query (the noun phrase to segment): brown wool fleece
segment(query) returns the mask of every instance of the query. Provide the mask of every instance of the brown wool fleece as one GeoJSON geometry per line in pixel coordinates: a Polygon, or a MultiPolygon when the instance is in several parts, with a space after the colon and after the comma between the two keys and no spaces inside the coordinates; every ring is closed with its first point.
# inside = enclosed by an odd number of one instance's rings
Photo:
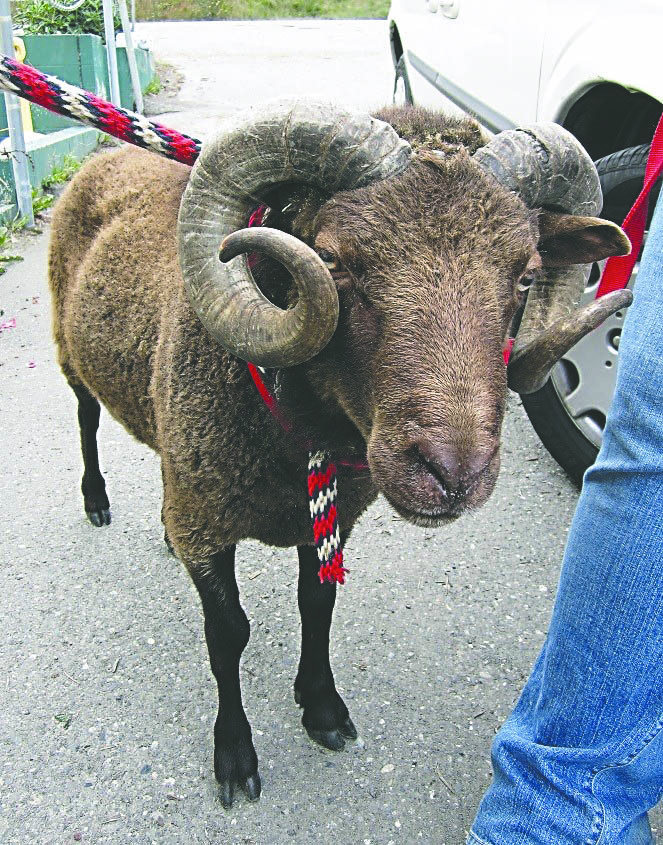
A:
{"type": "MultiPolygon", "coordinates": [[[[63,373],[72,384],[84,384],[131,434],[161,455],[164,483],[164,517],[169,537],[181,557],[188,562],[203,561],[220,548],[250,536],[281,547],[313,542],[306,484],[308,456],[291,442],[266,410],[248,374],[245,363],[229,355],[212,340],[193,313],[184,293],[177,257],[175,231],[180,198],[190,169],[131,147],[96,158],[85,166],[60,199],[54,218],[48,268],[54,304],[54,332],[63,373]]],[[[348,494],[341,506],[341,526],[347,531],[376,494],[370,479],[348,479],[341,468],[341,482],[348,494]]]]}

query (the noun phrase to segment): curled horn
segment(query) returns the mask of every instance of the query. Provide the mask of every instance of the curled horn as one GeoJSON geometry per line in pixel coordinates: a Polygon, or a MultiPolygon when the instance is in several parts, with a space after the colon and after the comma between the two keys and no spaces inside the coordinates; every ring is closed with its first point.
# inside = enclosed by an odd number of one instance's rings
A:
{"type": "MultiPolygon", "coordinates": [[[[519,194],[527,206],[578,215],[596,216],[602,207],[602,195],[597,172],[588,154],[576,139],[559,125],[551,123],[538,125],[502,132],[475,153],[474,159],[506,188],[519,194]]],[[[521,324],[508,365],[508,381],[510,388],[519,393],[531,393],[542,387],[556,362],[576,343],[613,313],[629,305],[633,297],[629,290],[617,291],[580,309],[578,305],[586,283],[588,269],[587,265],[575,265],[568,268],[548,270],[542,282],[533,286],[529,293],[521,324]]]]}
{"type": "Polygon", "coordinates": [[[181,268],[190,300],[203,325],[220,344],[239,357],[265,367],[289,367],[310,359],[328,344],[337,324],[339,307],[335,283],[317,254],[306,244],[279,231],[260,227],[245,229],[251,208],[263,202],[268,191],[282,183],[310,184],[330,193],[364,185],[403,171],[410,161],[410,148],[389,125],[366,115],[356,115],[330,105],[305,102],[282,102],[250,114],[205,144],[194,167],[181,203],[178,224],[178,242],[181,268]],[[298,300],[294,307],[282,311],[259,291],[242,252],[263,251],[283,264],[291,272],[298,290],[298,300]]]}

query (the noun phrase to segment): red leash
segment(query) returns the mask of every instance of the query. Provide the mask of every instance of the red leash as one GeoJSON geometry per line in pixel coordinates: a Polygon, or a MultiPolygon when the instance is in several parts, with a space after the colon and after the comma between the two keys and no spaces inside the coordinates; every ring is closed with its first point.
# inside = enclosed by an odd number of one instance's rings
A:
{"type": "Polygon", "coordinates": [[[651,188],[663,172],[663,114],[654,134],[646,167],[644,185],[642,190],[626,217],[622,226],[632,245],[631,252],[626,256],[614,256],[608,259],[596,296],[598,298],[609,292],[625,288],[631,276],[635,264],[639,257],[646,225],[651,188]]]}

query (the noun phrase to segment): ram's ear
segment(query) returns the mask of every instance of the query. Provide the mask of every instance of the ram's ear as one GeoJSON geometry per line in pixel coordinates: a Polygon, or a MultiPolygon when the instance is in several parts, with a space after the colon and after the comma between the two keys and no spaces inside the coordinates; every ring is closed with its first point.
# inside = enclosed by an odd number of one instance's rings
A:
{"type": "Polygon", "coordinates": [[[575,264],[586,264],[616,255],[627,255],[631,248],[630,242],[621,228],[612,222],[600,218],[571,215],[542,211],[539,216],[539,251],[545,267],[563,267],[575,264]]]}

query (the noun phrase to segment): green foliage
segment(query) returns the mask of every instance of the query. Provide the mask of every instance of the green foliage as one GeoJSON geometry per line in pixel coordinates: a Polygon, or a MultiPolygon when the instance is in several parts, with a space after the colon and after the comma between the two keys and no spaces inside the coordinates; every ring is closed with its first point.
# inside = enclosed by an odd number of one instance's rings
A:
{"type": "Polygon", "coordinates": [[[158,94],[161,90],[161,81],[158,75],[155,75],[143,90],[143,94],[149,95],[153,95],[158,94]]]}
{"type": "Polygon", "coordinates": [[[68,713],[55,714],[54,718],[65,730],[69,728],[71,724],[73,719],[73,715],[68,713]]]}
{"type": "Polygon", "coordinates": [[[32,198],[33,213],[36,216],[52,205],[55,199],[53,195],[49,193],[44,193],[42,189],[33,188],[31,192],[32,198]]]}
{"type": "MultiPolygon", "coordinates": [[[[0,275],[4,274],[6,270],[6,265],[14,261],[18,261],[23,260],[21,256],[11,254],[6,251],[13,245],[13,235],[25,226],[25,219],[17,216],[15,219],[0,225],[0,275]]],[[[0,177],[0,192],[4,200],[9,201],[13,194],[13,189],[9,183],[0,177]]]]}
{"type": "Polygon", "coordinates": [[[302,17],[348,18],[386,18],[390,0],[136,0],[136,16],[140,20],[189,19],[252,19],[302,17]]]}
{"type": "Polygon", "coordinates": [[[8,226],[4,225],[0,225],[0,250],[4,250],[7,249],[11,242],[10,231],[8,226]]]}
{"type": "MultiPolygon", "coordinates": [[[[23,257],[19,255],[15,255],[2,252],[0,252],[0,276],[6,272],[6,265],[12,262],[22,261],[23,257]]],[[[6,227],[0,227],[1,229],[6,227]]]]}
{"type": "Polygon", "coordinates": [[[137,0],[136,9],[136,19],[148,19],[152,20],[169,19],[219,19],[229,17],[225,13],[229,5],[225,0],[178,0],[137,0]]]}
{"type": "MultiPolygon", "coordinates": [[[[51,4],[48,0],[19,0],[13,6],[13,21],[15,25],[23,28],[26,34],[97,34],[104,40],[104,28],[102,6],[102,0],[87,0],[74,11],[64,11],[51,4]]],[[[121,28],[120,16],[115,12],[114,19],[115,31],[121,28]]]]}
{"type": "MultiPolygon", "coordinates": [[[[120,141],[107,133],[99,132],[97,140],[97,148],[115,147],[120,145],[122,143],[120,141]]],[[[80,163],[77,163],[79,166],[80,168],[80,163]]]]}
{"type": "Polygon", "coordinates": [[[63,158],[62,164],[54,167],[49,175],[42,182],[42,188],[47,189],[54,185],[63,183],[69,180],[81,167],[81,163],[68,153],[63,158]]]}
{"type": "Polygon", "coordinates": [[[62,163],[53,167],[50,173],[42,182],[40,188],[32,188],[32,199],[33,211],[36,217],[42,212],[54,204],[55,196],[47,191],[54,186],[67,182],[81,167],[81,163],[71,155],[68,154],[63,157],[62,163]]]}
{"type": "Polygon", "coordinates": [[[0,275],[5,273],[9,263],[23,260],[22,256],[9,253],[5,251],[13,244],[13,235],[25,226],[25,218],[18,218],[4,225],[0,225],[0,275]]]}

